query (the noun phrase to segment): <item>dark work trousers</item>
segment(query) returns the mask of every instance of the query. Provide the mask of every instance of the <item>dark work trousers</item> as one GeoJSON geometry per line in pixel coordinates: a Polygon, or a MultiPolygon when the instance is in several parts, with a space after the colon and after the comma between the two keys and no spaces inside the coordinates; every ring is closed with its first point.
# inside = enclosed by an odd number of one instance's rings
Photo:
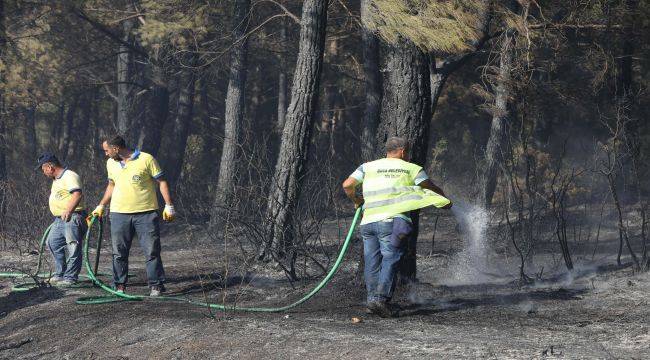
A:
{"type": "Polygon", "coordinates": [[[163,284],[165,279],[163,264],[160,257],[161,247],[160,242],[159,215],[155,210],[147,212],[127,214],[123,213],[110,213],[111,227],[111,234],[113,257],[113,277],[115,285],[126,284],[128,280],[128,259],[133,237],[137,235],[146,260],[146,269],[148,280],[148,284],[151,286],[163,284]]]}

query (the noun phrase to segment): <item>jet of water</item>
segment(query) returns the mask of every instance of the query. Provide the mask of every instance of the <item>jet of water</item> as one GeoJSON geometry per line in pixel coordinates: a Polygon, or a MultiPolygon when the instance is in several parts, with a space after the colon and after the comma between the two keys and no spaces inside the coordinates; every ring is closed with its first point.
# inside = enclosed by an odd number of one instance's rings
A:
{"type": "Polygon", "coordinates": [[[491,271],[487,258],[489,249],[487,232],[489,220],[489,214],[487,210],[481,206],[463,202],[456,201],[451,209],[457,220],[464,245],[463,250],[455,256],[450,265],[450,270],[449,279],[452,283],[463,284],[476,284],[486,282],[492,278],[488,275],[491,271]]]}

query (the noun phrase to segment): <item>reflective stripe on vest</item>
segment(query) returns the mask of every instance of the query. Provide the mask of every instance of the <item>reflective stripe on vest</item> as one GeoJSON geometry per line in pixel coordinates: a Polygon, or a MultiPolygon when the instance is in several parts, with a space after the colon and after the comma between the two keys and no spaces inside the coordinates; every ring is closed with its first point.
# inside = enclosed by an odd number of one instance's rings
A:
{"type": "Polygon", "coordinates": [[[417,165],[398,159],[386,158],[363,164],[364,174],[363,186],[364,206],[364,213],[361,225],[390,218],[402,213],[430,206],[443,207],[451,202],[448,199],[431,191],[414,185],[414,178],[422,168],[417,165]]]}

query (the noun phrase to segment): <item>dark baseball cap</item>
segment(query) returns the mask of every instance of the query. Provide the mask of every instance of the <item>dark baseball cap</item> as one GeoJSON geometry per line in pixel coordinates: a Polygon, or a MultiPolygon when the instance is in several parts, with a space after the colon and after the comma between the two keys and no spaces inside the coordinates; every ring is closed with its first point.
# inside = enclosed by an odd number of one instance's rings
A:
{"type": "Polygon", "coordinates": [[[58,159],[52,152],[48,151],[40,155],[38,159],[38,164],[35,170],[37,170],[41,169],[42,165],[46,163],[53,163],[57,164],[60,163],[58,159]]]}

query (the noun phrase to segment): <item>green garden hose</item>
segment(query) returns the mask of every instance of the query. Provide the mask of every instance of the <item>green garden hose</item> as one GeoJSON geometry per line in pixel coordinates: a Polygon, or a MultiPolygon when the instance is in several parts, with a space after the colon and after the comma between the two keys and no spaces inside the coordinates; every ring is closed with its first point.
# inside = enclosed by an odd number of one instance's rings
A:
{"type": "MultiPolygon", "coordinates": [[[[15,284],[12,288],[11,292],[20,292],[29,290],[37,287],[40,285],[38,279],[48,280],[51,276],[51,273],[40,273],[43,262],[43,257],[45,253],[45,246],[48,237],[54,224],[50,224],[46,229],[41,238],[39,245],[38,260],[36,268],[33,273],[21,272],[0,272],[0,278],[31,278],[32,282],[23,282],[15,284]]],[[[96,252],[96,265],[94,274],[97,274],[97,264],[99,260],[99,255],[101,251],[101,239],[98,240],[96,252]]],[[[70,288],[78,288],[84,286],[75,285],[70,286],[70,288]]],[[[80,277],[84,277],[89,279],[88,275],[80,275],[80,277]]],[[[129,274],[129,278],[133,276],[129,274]]]]}
{"type": "Polygon", "coordinates": [[[102,229],[102,225],[94,216],[91,220],[84,242],[84,262],[89,278],[103,290],[112,295],[80,298],[75,302],[78,304],[99,304],[117,301],[140,301],[146,299],[157,301],[165,301],[180,302],[219,310],[228,311],[261,312],[282,312],[297,307],[311,298],[323,288],[331,279],[338,270],[349,247],[357,222],[362,210],[359,208],[355,213],[350,228],[336,260],[333,266],[322,281],[307,294],[298,300],[290,304],[279,307],[240,307],[235,305],[231,305],[203,302],[176,296],[162,296],[152,297],[141,295],[136,295],[118,292],[98,279],[90,265],[88,253],[89,241],[92,228],[96,223],[99,225],[99,234],[98,238],[101,239],[102,229]]]}
{"type": "Polygon", "coordinates": [[[13,286],[12,291],[26,291],[35,287],[39,285],[36,279],[40,278],[42,279],[46,279],[50,277],[50,273],[40,273],[42,265],[42,257],[44,252],[45,244],[49,235],[50,231],[54,224],[50,224],[47,228],[41,238],[39,245],[39,254],[37,266],[35,270],[32,274],[24,272],[0,272],[0,277],[11,278],[31,278],[32,282],[20,283],[13,286]]]}

